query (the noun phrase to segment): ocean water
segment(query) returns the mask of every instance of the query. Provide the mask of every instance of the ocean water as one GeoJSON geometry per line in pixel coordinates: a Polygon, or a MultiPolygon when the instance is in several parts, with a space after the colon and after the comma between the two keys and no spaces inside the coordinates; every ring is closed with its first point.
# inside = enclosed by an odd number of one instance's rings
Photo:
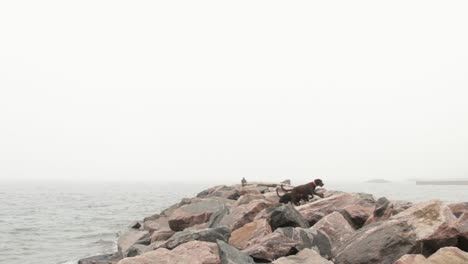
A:
{"type": "MultiPolygon", "coordinates": [[[[110,253],[116,251],[116,240],[119,233],[124,231],[131,222],[159,212],[183,198],[195,196],[198,192],[215,185],[207,183],[187,184],[178,184],[176,189],[173,183],[141,182],[82,182],[64,183],[50,182],[20,183],[0,183],[0,250],[1,254],[0,263],[11,264],[75,264],[78,259],[98,254],[110,253]]],[[[448,202],[468,201],[468,186],[418,186],[411,182],[382,184],[339,182],[328,182],[325,188],[350,192],[364,192],[373,194],[376,198],[384,196],[390,199],[405,200],[416,202],[432,199],[438,199],[448,202]]]]}

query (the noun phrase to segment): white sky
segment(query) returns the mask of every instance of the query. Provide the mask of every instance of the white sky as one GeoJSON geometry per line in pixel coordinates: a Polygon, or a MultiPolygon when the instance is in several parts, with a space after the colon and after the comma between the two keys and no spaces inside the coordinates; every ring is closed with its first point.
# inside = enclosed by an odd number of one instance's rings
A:
{"type": "Polygon", "coordinates": [[[15,1],[0,1],[0,179],[114,179],[237,180],[244,176],[249,180],[306,179],[320,177],[325,180],[384,178],[390,179],[468,177],[468,1],[177,1],[15,1]]]}

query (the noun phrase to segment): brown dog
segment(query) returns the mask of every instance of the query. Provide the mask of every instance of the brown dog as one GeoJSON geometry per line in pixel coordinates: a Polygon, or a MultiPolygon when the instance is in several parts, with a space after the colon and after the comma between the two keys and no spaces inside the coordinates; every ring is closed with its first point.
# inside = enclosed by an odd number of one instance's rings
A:
{"type": "Polygon", "coordinates": [[[301,199],[308,201],[308,196],[311,195],[313,199],[314,194],[322,198],[324,196],[320,194],[315,192],[315,188],[318,186],[323,187],[324,185],[322,180],[320,179],[315,179],[314,181],[306,184],[297,186],[292,189],[293,190],[285,190],[281,184],[281,186],[282,190],[286,192],[290,191],[291,197],[291,203],[292,203],[297,206],[297,205],[301,204],[299,203],[301,199]]]}
{"type": "MultiPolygon", "coordinates": [[[[287,192],[283,195],[281,196],[278,191],[278,189],[276,189],[277,196],[280,198],[279,201],[280,203],[287,204],[292,201],[292,197],[291,193],[287,192]]],[[[308,202],[309,200],[308,196],[303,196],[301,195],[299,199],[299,200],[303,200],[304,202],[308,202]]],[[[282,186],[281,184],[281,188],[284,190],[285,190],[282,186]]]]}

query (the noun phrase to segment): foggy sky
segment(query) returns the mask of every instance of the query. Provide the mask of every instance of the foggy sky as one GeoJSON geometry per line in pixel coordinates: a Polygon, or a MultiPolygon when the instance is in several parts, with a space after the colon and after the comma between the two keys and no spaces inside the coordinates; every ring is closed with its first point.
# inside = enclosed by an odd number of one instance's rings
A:
{"type": "Polygon", "coordinates": [[[413,178],[468,178],[468,2],[460,1],[235,1],[1,1],[0,6],[0,179],[68,179],[237,180],[244,176],[250,180],[306,179],[319,177],[330,180],[383,178],[394,180],[413,178]]]}

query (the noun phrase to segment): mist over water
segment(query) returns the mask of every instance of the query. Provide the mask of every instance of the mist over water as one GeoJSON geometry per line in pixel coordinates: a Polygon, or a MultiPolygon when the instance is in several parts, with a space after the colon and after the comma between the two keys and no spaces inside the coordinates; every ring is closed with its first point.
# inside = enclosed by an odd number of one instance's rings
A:
{"type": "MultiPolygon", "coordinates": [[[[3,252],[1,263],[10,264],[46,264],[75,263],[78,259],[92,255],[115,252],[117,235],[125,230],[131,222],[159,212],[186,197],[193,197],[199,192],[214,185],[209,183],[178,183],[138,182],[75,182],[71,183],[61,182],[23,182],[21,183],[8,183],[0,185],[0,234],[0,251],[3,252]]],[[[401,182],[382,184],[355,182],[324,181],[326,189],[353,192],[364,192],[373,194],[377,198],[381,196],[397,200],[407,200],[415,202],[431,199],[440,199],[447,202],[468,201],[468,186],[417,186],[411,182],[401,182]]]]}

